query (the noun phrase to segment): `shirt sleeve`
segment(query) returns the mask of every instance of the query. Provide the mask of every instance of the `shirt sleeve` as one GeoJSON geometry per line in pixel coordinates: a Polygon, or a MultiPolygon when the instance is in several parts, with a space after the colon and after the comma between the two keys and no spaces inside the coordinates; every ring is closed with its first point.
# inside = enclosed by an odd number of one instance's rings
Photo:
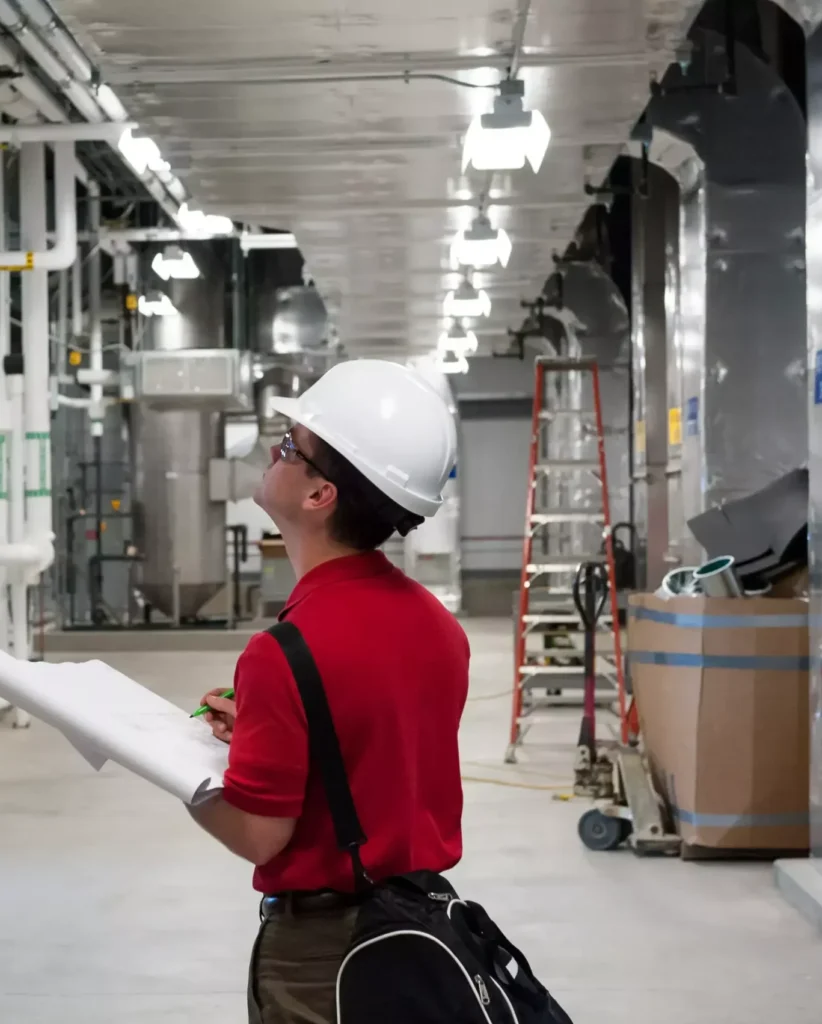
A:
{"type": "Polygon", "coordinates": [[[253,637],[238,661],[235,676],[236,720],[230,743],[228,768],[225,774],[223,797],[231,805],[250,814],[273,817],[298,818],[302,809],[308,771],[308,736],[305,715],[290,669],[276,641],[264,632],[253,637]]]}

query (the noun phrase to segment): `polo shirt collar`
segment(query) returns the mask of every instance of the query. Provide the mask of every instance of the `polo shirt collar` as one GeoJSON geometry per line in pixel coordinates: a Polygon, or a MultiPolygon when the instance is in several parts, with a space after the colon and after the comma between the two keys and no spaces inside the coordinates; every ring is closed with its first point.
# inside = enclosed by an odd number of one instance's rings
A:
{"type": "Polygon", "coordinates": [[[391,572],[394,566],[381,551],[371,551],[329,560],[309,571],[296,585],[278,618],[282,620],[298,603],[307,597],[315,590],[339,583],[381,576],[391,572]]]}

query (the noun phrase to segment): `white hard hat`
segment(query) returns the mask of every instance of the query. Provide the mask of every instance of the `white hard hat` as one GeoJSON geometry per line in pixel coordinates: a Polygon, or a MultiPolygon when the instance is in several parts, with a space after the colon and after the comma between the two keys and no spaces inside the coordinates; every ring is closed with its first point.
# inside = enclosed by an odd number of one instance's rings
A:
{"type": "Polygon", "coordinates": [[[443,502],[442,490],[456,460],[456,429],[453,417],[439,395],[411,369],[388,361],[363,359],[337,363],[297,399],[277,398],[270,401],[278,412],[307,428],[341,454],[377,488],[404,509],[421,516],[433,516],[443,502]]]}
{"type": "Polygon", "coordinates": [[[436,358],[432,355],[424,355],[411,358],[406,364],[417,373],[438,393],[449,409],[452,414],[456,412],[456,406],[451,386],[447,375],[437,368],[436,358]]]}

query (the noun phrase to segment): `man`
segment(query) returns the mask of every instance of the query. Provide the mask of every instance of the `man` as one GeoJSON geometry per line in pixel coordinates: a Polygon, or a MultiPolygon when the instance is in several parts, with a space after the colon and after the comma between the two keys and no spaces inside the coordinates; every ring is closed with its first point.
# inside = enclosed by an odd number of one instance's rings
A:
{"type": "MultiPolygon", "coordinates": [[[[462,854],[458,729],[468,687],[469,648],[463,629],[435,598],[390,563],[378,549],[396,530],[403,536],[436,511],[457,451],[454,421],[441,397],[414,372],[394,363],[362,360],[337,364],[299,399],[280,399],[277,409],[295,424],[273,456],[255,499],[279,527],[298,582],[281,616],[300,628],[322,675],[358,814],[368,839],[361,852],[367,872],[375,880],[419,869],[444,871],[454,866],[462,854]]],[[[231,744],[223,794],[191,812],[200,825],[228,848],[255,865],[254,887],[262,893],[262,926],[251,958],[248,1016],[253,1024],[331,1024],[335,1019],[335,983],[356,916],[357,903],[350,857],[338,849],[317,766],[309,764],[306,720],[293,678],[276,640],[264,632],[252,638],[235,669],[235,703],[211,693],[205,697],[214,734],[231,744]]]]}

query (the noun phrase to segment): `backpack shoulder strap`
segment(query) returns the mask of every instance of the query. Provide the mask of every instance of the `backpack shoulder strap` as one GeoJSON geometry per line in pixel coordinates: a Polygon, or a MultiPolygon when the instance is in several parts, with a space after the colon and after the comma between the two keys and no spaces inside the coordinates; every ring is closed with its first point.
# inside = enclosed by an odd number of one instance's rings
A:
{"type": "Polygon", "coordinates": [[[339,848],[349,853],[352,859],[357,887],[370,886],[371,882],[363,866],[359,850],[366,838],[359,820],[347,777],[338,738],[322,680],[314,658],[300,631],[293,623],[282,621],[270,627],[267,631],[279,645],[291,669],[305,712],[308,724],[310,761],[319,769],[331,815],[339,848]]]}

